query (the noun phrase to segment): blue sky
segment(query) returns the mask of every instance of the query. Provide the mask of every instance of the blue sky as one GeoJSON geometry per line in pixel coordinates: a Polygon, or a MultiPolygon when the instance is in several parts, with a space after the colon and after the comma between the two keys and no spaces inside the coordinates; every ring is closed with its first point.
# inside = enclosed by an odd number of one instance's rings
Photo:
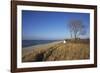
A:
{"type": "Polygon", "coordinates": [[[84,26],[85,26],[85,30],[88,32],[83,36],[82,36],[83,38],[88,37],[89,37],[90,23],[90,15],[87,13],[77,13],[73,12],[75,13],[63,12],[55,12],[39,11],[35,11],[23,10],[22,13],[22,39],[25,40],[60,40],[68,38],[70,38],[69,28],[67,27],[67,23],[68,24],[70,20],[80,20],[82,21],[84,26]]]}

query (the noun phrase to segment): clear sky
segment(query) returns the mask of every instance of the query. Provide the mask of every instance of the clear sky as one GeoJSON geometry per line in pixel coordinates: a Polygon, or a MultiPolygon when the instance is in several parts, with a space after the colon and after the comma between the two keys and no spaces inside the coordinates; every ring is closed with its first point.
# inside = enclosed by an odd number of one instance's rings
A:
{"type": "Polygon", "coordinates": [[[90,23],[90,15],[87,13],[75,13],[75,12],[73,13],[69,12],[71,13],[67,12],[55,12],[39,11],[35,11],[23,10],[22,13],[22,39],[25,40],[60,40],[68,38],[70,38],[69,28],[67,27],[67,23],[68,24],[70,20],[74,19],[76,20],[80,20],[82,21],[84,26],[85,26],[85,30],[88,32],[83,36],[82,36],[83,38],[88,37],[89,37],[90,23]]]}

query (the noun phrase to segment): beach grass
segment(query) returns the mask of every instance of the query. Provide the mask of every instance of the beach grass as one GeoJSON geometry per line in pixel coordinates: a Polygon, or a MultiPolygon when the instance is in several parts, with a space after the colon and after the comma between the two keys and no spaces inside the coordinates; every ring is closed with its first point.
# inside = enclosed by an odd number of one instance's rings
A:
{"type": "Polygon", "coordinates": [[[30,51],[26,53],[22,54],[22,62],[31,62],[46,61],[54,61],[69,60],[78,60],[89,59],[90,57],[90,49],[89,40],[82,40],[72,41],[70,40],[65,43],[61,42],[49,45],[50,44],[46,44],[44,47],[43,44],[41,48],[41,46],[36,47],[30,51]]]}

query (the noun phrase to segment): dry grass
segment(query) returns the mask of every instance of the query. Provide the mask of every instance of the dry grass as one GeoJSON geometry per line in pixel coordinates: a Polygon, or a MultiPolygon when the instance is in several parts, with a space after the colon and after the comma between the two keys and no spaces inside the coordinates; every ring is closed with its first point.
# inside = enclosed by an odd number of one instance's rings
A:
{"type": "Polygon", "coordinates": [[[83,41],[79,42],[81,41],[77,42],[67,41],[67,43],[63,44],[65,43],[61,43],[47,47],[43,48],[40,47],[40,48],[35,49],[32,51],[24,55],[22,59],[23,62],[28,62],[43,61],[52,61],[67,60],[78,60],[85,59],[89,59],[90,55],[89,56],[90,52],[89,41],[87,42],[88,41],[83,41]]]}

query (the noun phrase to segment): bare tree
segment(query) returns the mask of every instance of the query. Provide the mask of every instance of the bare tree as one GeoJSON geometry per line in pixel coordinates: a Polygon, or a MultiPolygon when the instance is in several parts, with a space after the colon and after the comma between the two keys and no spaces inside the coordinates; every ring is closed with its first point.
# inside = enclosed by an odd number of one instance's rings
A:
{"type": "Polygon", "coordinates": [[[69,27],[70,32],[71,36],[71,38],[74,38],[75,40],[80,37],[78,36],[81,35],[82,32],[84,27],[82,21],[78,20],[71,20],[68,25],[69,27]]]}

